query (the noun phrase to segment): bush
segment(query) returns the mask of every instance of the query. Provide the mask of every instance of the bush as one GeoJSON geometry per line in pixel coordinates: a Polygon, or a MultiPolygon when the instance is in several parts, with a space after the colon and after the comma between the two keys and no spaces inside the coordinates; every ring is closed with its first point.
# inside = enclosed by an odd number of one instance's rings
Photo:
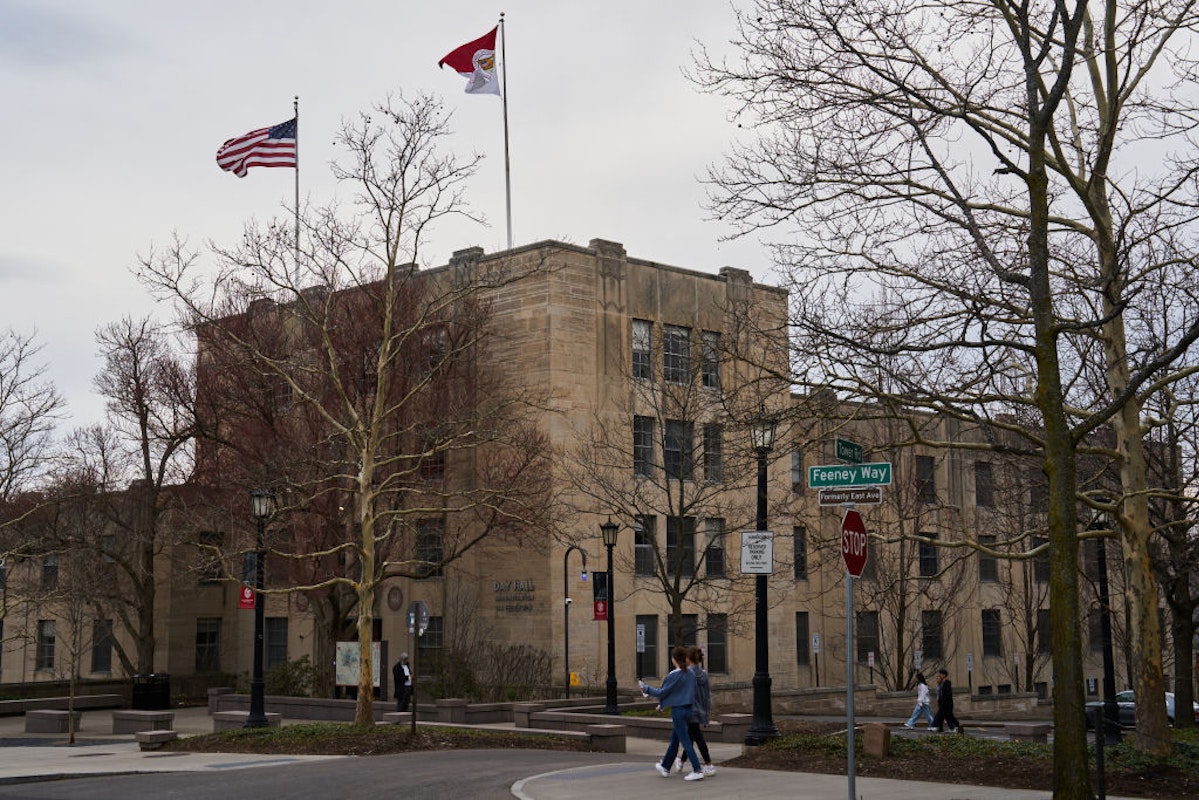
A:
{"type": "Polygon", "coordinates": [[[267,671],[264,675],[265,694],[280,696],[307,697],[311,695],[312,689],[315,684],[316,671],[308,656],[304,655],[300,658],[279,665],[267,671]]]}

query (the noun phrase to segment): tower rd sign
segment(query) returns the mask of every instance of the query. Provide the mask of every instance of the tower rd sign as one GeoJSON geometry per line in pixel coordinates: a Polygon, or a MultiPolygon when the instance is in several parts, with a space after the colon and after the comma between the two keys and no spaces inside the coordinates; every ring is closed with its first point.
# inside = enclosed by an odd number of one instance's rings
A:
{"type": "Polygon", "coordinates": [[[891,485],[892,480],[892,465],[888,461],[879,463],[826,465],[809,467],[809,488],[891,485]]]}
{"type": "Polygon", "coordinates": [[[841,542],[844,561],[849,574],[854,577],[861,577],[867,560],[867,535],[863,519],[857,511],[849,508],[843,517],[841,542]]]}

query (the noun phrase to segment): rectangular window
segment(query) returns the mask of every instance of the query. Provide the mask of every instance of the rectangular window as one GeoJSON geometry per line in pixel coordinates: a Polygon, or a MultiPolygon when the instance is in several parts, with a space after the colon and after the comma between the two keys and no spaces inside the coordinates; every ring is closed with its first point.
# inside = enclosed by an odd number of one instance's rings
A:
{"type": "Polygon", "coordinates": [[[1052,645],[1052,617],[1050,609],[1037,609],[1037,628],[1036,632],[1037,644],[1038,652],[1044,654],[1050,654],[1052,645]]]}
{"type": "MultiPolygon", "coordinates": [[[[644,627],[644,653],[637,653],[637,671],[643,677],[657,675],[658,653],[658,617],[654,615],[636,615],[636,625],[644,627]]],[[[632,651],[636,653],[636,648],[632,651]]]]}
{"type": "Polygon", "coordinates": [[[652,343],[652,322],[645,320],[633,319],[632,324],[632,377],[637,378],[652,380],[653,376],[652,343]]]}
{"type": "Polygon", "coordinates": [[[1102,609],[1093,609],[1088,612],[1088,644],[1090,653],[1100,653],[1103,651],[1102,632],[1102,609]]]}
{"type": "Polygon", "coordinates": [[[809,666],[811,662],[811,656],[809,622],[809,612],[795,612],[796,652],[798,666],[809,666]]]}
{"type": "Polygon", "coordinates": [[[728,650],[727,633],[728,627],[727,614],[711,613],[707,617],[707,648],[705,652],[706,671],[713,673],[723,674],[728,672],[728,650]]]}
{"type": "Polygon", "coordinates": [[[723,435],[722,428],[719,424],[709,423],[703,426],[704,466],[704,480],[710,483],[720,483],[723,479],[723,435]]]}
{"type": "Polygon", "coordinates": [[[633,466],[635,475],[647,477],[653,477],[654,473],[655,425],[655,418],[642,416],[633,416],[633,466]]]}
{"type": "Polygon", "coordinates": [[[53,670],[55,663],[56,633],[56,624],[54,620],[39,620],[37,624],[37,636],[35,662],[35,668],[39,670],[53,670]]]}
{"type": "Polygon", "coordinates": [[[698,642],[698,615],[694,614],[681,614],[682,638],[681,646],[688,647],[696,646],[698,642]]]}
{"type": "Polygon", "coordinates": [[[267,670],[287,663],[288,657],[288,618],[284,617],[265,617],[264,640],[265,647],[264,654],[264,665],[267,670]]]}
{"type": "Polygon", "coordinates": [[[198,618],[196,622],[195,649],[194,669],[197,673],[214,673],[220,671],[220,660],[221,632],[222,620],[218,618],[198,618]]]}
{"type": "Polygon", "coordinates": [[[201,531],[198,536],[199,549],[198,582],[203,583],[217,583],[223,580],[223,570],[219,552],[224,543],[224,537],[222,533],[215,531],[201,531]]]}
{"type": "Polygon", "coordinates": [[[1033,558],[1033,568],[1034,580],[1038,583],[1048,583],[1050,576],[1050,564],[1048,548],[1048,539],[1045,537],[1034,537],[1031,542],[1033,549],[1044,546],[1045,550],[1040,553],[1033,558]]]}
{"type": "Polygon", "coordinates": [[[920,577],[930,578],[939,575],[939,564],[938,551],[936,543],[936,534],[931,532],[923,532],[918,535],[919,543],[918,542],[919,571],[920,577]]]}
{"type": "Polygon", "coordinates": [[[918,502],[929,504],[935,504],[937,500],[935,473],[936,464],[935,457],[919,455],[916,458],[916,489],[918,502]]]}
{"type": "Polygon", "coordinates": [[[982,643],[984,656],[1002,657],[1002,639],[1001,634],[1000,611],[996,609],[986,609],[981,612],[982,643]]]}
{"type": "Polygon", "coordinates": [[[110,673],[112,669],[113,624],[111,619],[93,620],[91,655],[91,673],[110,673]]]}
{"type": "MultiPolygon", "coordinates": [[[[997,557],[979,550],[978,555],[978,567],[979,581],[991,583],[998,581],[997,557]]],[[[996,535],[983,535],[978,537],[980,546],[993,549],[996,543],[996,535]]]]}
{"type": "Polygon", "coordinates": [[[57,554],[50,554],[43,557],[42,568],[42,574],[41,589],[44,591],[51,591],[56,589],[58,585],[59,571],[59,559],[57,554]]]}
{"type": "Polygon", "coordinates": [[[805,479],[804,474],[804,460],[802,451],[797,447],[793,447],[791,451],[791,479],[792,493],[799,494],[803,492],[805,479]]]}
{"type": "Polygon", "coordinates": [[[717,332],[702,331],[702,386],[706,388],[719,389],[721,384],[720,375],[721,334],[717,332]]]}
{"type": "Polygon", "coordinates": [[[1099,576],[1099,541],[1095,539],[1089,539],[1082,542],[1083,566],[1083,573],[1087,580],[1094,582],[1098,580],[1099,576]]]}
{"type": "Polygon", "coordinates": [[[427,441],[424,446],[424,455],[419,459],[418,474],[421,481],[427,483],[438,483],[444,480],[446,469],[446,451],[434,441],[427,441]]]}
{"type": "Polygon", "coordinates": [[[432,680],[441,675],[443,670],[444,624],[443,617],[430,615],[428,625],[424,634],[417,638],[417,661],[418,679],[432,680]]]}
{"type": "Polygon", "coordinates": [[[671,516],[666,518],[666,567],[671,576],[680,575],[688,578],[694,576],[695,548],[695,517],[675,517],[671,516]]]}
{"type": "Polygon", "coordinates": [[[806,526],[793,526],[793,550],[794,578],[798,580],[807,580],[808,576],[807,565],[807,547],[806,526]]]}
{"type": "Polygon", "coordinates": [[[705,540],[706,546],[704,559],[706,576],[710,578],[725,577],[726,573],[725,536],[724,518],[706,518],[705,522],[705,540]]]}
{"type": "Polygon", "coordinates": [[[923,659],[941,659],[943,655],[942,640],[942,611],[923,611],[921,618],[921,640],[923,659]]]}
{"type": "Polygon", "coordinates": [[[878,653],[879,634],[878,625],[878,611],[863,611],[857,613],[857,662],[862,663],[868,663],[870,653],[878,653]]]}
{"type": "Polygon", "coordinates": [[[634,540],[635,576],[648,577],[656,574],[656,516],[637,516],[634,520],[634,540]]]}
{"type": "Polygon", "coordinates": [[[664,325],[663,330],[663,354],[664,378],[667,382],[685,384],[691,381],[690,328],[670,325],[664,325]]]}
{"type": "Polygon", "coordinates": [[[1048,503],[1048,478],[1041,468],[1033,468],[1026,471],[1026,478],[1029,488],[1030,512],[1035,513],[1046,512],[1048,503]]]}
{"type": "Polygon", "coordinates": [[[991,462],[977,460],[974,464],[975,490],[975,502],[977,507],[994,507],[994,488],[991,462]]]}
{"type": "Polygon", "coordinates": [[[431,518],[418,521],[414,558],[418,563],[418,570],[422,577],[440,577],[444,575],[444,520],[431,518]]]}
{"type": "Polygon", "coordinates": [[[679,480],[693,480],[694,460],[693,423],[679,420],[666,420],[665,425],[664,452],[664,467],[667,477],[679,480]]]}

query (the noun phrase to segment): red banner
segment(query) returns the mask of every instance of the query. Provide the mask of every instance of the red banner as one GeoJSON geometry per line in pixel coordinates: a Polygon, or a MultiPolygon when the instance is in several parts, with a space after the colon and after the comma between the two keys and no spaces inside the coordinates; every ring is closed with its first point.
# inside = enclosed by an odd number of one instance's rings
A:
{"type": "Polygon", "coordinates": [[[593,602],[594,615],[593,619],[596,621],[606,621],[608,618],[608,613],[607,602],[602,600],[598,600],[593,602]]]}
{"type": "Polygon", "coordinates": [[[239,605],[239,609],[254,609],[256,598],[254,589],[247,585],[242,585],[240,590],[239,605]]]}

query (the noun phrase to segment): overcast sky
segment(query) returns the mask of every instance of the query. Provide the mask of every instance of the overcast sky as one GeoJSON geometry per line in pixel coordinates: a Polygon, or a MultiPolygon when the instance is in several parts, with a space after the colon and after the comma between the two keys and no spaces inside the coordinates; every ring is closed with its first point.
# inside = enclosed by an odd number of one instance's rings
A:
{"type": "Polygon", "coordinates": [[[293,171],[255,168],[242,180],[217,168],[213,154],[225,139],[292,118],[292,96],[300,96],[301,195],[322,204],[334,193],[328,167],[338,123],[392,93],[438,92],[454,113],[452,148],[486,155],[469,200],[491,226],[439,228],[422,255],[426,264],[443,264],[453,251],[478,244],[490,253],[505,248],[502,120],[499,97],[464,94],[465,79],[436,62],[450,50],[484,34],[506,13],[514,244],[553,238],[584,245],[595,237],[619,241],[633,257],[712,272],[726,265],[750,269],[758,280],[770,280],[767,254],[756,241],[720,242],[729,229],[708,220],[699,178],[736,135],[723,100],[698,93],[682,74],[698,41],[721,53],[734,33],[733,8],[723,0],[573,2],[561,0],[435,3],[424,0],[206,0],[199,3],[176,0],[0,0],[0,187],[0,325],[37,336],[51,378],[69,400],[70,427],[99,421],[103,409],[90,384],[99,367],[93,333],[98,327],[126,315],[162,314],[131,275],[138,256],[177,232],[192,242],[234,243],[247,219],[274,217],[294,195],[293,171]]]}

